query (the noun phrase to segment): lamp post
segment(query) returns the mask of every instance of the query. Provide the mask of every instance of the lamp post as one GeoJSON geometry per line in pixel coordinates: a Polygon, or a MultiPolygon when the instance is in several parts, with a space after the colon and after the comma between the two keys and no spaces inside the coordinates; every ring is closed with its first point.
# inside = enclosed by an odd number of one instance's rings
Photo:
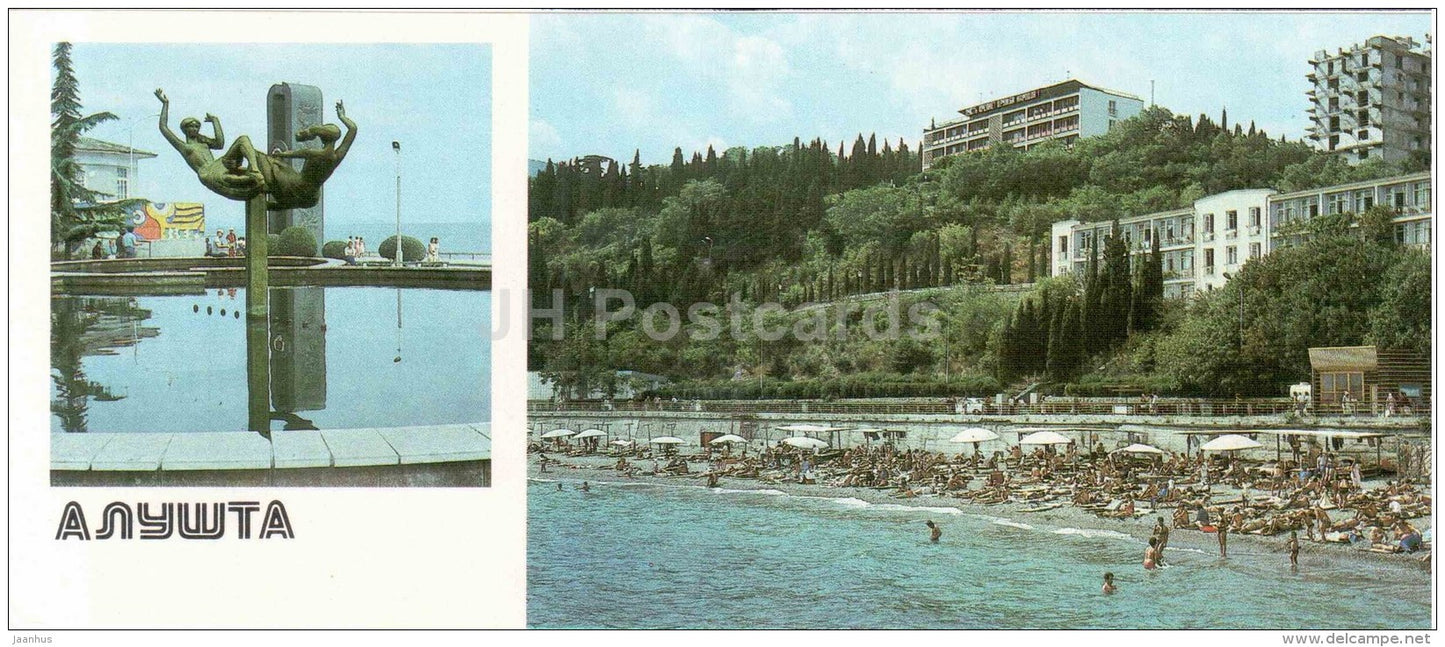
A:
{"type": "Polygon", "coordinates": [[[401,232],[401,147],[399,141],[392,141],[392,147],[396,154],[396,233],[393,266],[400,267],[404,264],[404,255],[401,232]]]}

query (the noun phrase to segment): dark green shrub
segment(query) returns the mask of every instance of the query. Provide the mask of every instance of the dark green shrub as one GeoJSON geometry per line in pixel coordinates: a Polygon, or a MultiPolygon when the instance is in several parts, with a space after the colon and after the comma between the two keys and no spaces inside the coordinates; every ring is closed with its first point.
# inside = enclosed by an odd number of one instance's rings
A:
{"type": "Polygon", "coordinates": [[[347,245],[346,241],[333,240],[325,243],[322,248],[322,256],[326,258],[345,260],[345,249],[347,245]]]}
{"type": "MultiPolygon", "coordinates": [[[[403,261],[408,262],[418,262],[423,260],[426,252],[426,245],[417,238],[403,235],[403,261]]],[[[378,253],[383,257],[389,259],[395,259],[396,253],[396,236],[394,235],[385,239],[378,248],[378,253]]]]}
{"type": "Polygon", "coordinates": [[[273,256],[278,255],[277,250],[280,243],[280,238],[279,234],[267,234],[267,256],[273,256]]]}
{"type": "Polygon", "coordinates": [[[317,240],[308,228],[297,226],[287,228],[280,233],[275,245],[270,251],[269,256],[286,256],[315,257],[317,252],[317,240]]]}

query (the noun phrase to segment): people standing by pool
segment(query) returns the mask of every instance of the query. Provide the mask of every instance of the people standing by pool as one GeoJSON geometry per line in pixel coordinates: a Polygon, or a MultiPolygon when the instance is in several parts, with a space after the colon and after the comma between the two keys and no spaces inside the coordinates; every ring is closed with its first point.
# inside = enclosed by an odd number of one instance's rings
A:
{"type": "Polygon", "coordinates": [[[206,255],[210,257],[228,257],[230,247],[226,241],[223,230],[217,229],[214,236],[207,239],[207,248],[206,255]]]}
{"type": "Polygon", "coordinates": [[[363,237],[357,235],[356,240],[356,257],[359,261],[366,254],[366,245],[363,237]]]}
{"type": "Polygon", "coordinates": [[[930,530],[930,541],[936,544],[940,540],[942,532],[940,527],[931,520],[927,520],[926,525],[930,530]]]}
{"type": "Polygon", "coordinates": [[[137,258],[136,250],[139,238],[134,232],[134,227],[126,227],[125,232],[119,237],[119,258],[137,258]]]}
{"type": "Polygon", "coordinates": [[[1109,595],[1114,593],[1118,590],[1113,581],[1113,572],[1106,572],[1103,577],[1102,594],[1109,595]]]}
{"type": "Polygon", "coordinates": [[[427,247],[425,261],[429,263],[439,263],[439,237],[432,237],[429,242],[427,247]]]}
{"type": "Polygon", "coordinates": [[[227,234],[225,239],[227,244],[227,249],[230,257],[234,257],[238,256],[236,248],[237,239],[237,235],[234,229],[230,229],[227,234]]]}

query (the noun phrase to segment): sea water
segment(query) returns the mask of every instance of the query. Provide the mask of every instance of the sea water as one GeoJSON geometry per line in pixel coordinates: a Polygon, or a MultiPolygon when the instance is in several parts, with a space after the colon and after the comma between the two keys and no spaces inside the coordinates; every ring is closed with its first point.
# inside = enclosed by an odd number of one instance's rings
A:
{"type": "Polygon", "coordinates": [[[918,500],[896,504],[871,504],[855,498],[791,495],[776,491],[713,489],[673,483],[593,483],[590,492],[579,491],[580,480],[533,481],[528,489],[528,624],[538,628],[973,628],[984,629],[1179,628],[1224,629],[1426,629],[1431,623],[1429,575],[1392,566],[1361,565],[1326,554],[1302,553],[1299,572],[1291,572],[1286,554],[1237,540],[1227,560],[1199,549],[1168,550],[1168,567],[1147,573],[1141,566],[1145,543],[1120,531],[1063,527],[1059,522],[966,512],[918,500]],[[1100,593],[1103,572],[1113,571],[1119,592],[1108,597],[1100,593]],[[942,541],[931,544],[924,521],[931,519],[943,527],[942,541]]]}

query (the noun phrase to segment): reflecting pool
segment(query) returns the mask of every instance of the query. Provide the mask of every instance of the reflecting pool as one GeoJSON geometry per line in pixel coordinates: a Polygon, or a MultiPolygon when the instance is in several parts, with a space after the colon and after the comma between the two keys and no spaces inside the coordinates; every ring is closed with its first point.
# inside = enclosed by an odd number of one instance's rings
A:
{"type": "Polygon", "coordinates": [[[473,422],[490,420],[490,292],[376,287],[290,287],[269,289],[270,316],[250,321],[245,315],[245,289],[209,289],[204,295],[116,297],[54,295],[51,300],[51,430],[57,432],[181,432],[382,427],[473,422]]]}

